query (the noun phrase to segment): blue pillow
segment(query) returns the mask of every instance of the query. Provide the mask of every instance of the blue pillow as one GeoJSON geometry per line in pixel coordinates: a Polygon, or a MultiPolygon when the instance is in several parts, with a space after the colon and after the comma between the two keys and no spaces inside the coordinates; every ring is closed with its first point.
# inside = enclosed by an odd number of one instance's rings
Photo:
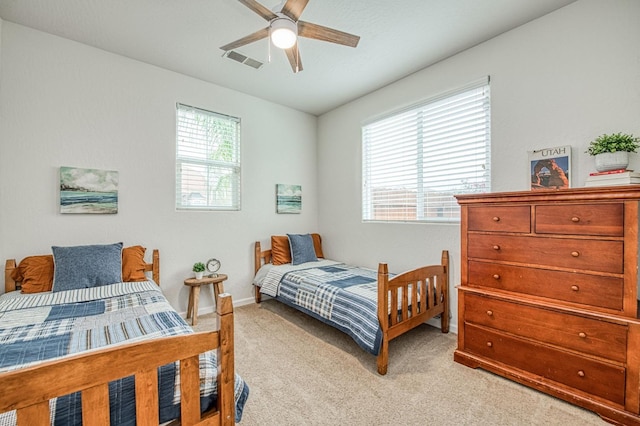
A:
{"type": "Polygon", "coordinates": [[[93,287],[122,282],[122,242],[108,245],[94,245],[63,247],[52,246],[54,262],[54,275],[52,292],[55,292],[93,287]]]}
{"type": "Polygon", "coordinates": [[[293,265],[301,264],[306,262],[317,261],[313,240],[310,234],[301,235],[295,234],[287,234],[289,240],[292,262],[293,265]]]}

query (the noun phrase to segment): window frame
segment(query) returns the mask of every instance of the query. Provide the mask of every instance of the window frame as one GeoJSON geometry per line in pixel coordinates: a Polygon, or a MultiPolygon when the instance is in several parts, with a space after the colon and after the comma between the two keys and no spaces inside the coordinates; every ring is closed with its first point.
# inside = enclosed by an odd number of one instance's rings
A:
{"type": "Polygon", "coordinates": [[[176,174],[175,187],[175,205],[176,211],[241,211],[242,168],[241,163],[241,118],[231,116],[176,102],[176,121],[175,170],[176,174]],[[207,135],[191,136],[191,140],[187,144],[183,139],[189,137],[187,133],[180,130],[198,120],[197,116],[210,120],[209,127],[192,128],[193,132],[203,132],[207,135]],[[216,198],[214,194],[224,190],[212,188],[212,182],[216,180],[219,182],[229,176],[227,203],[216,198]],[[191,167],[192,176],[198,177],[201,182],[192,184],[201,191],[185,191],[183,183],[189,172],[185,172],[185,166],[191,167]],[[213,130],[211,124],[216,121],[230,125],[231,132],[222,134],[213,130]],[[195,200],[193,204],[184,203],[185,194],[189,199],[192,194],[199,194],[205,201],[195,200]],[[222,146],[226,141],[215,143],[214,138],[223,138],[231,135],[230,147],[222,146]],[[217,158],[205,158],[210,155],[231,156],[231,159],[217,158]],[[192,113],[196,117],[187,119],[180,116],[186,113],[192,113]],[[192,156],[184,153],[189,151],[193,152],[192,156]],[[221,170],[227,173],[217,173],[221,170]]]}
{"type": "MultiPolygon", "coordinates": [[[[460,223],[460,209],[453,194],[482,193],[491,191],[491,111],[490,78],[486,76],[463,86],[371,119],[362,124],[362,147],[361,217],[363,223],[460,223]],[[426,127],[425,116],[450,116],[446,109],[458,99],[478,95],[473,109],[479,117],[475,119],[464,117],[443,128],[431,123],[426,127]],[[452,153],[446,154],[450,146],[443,141],[450,139],[454,147],[458,141],[461,148],[474,148],[474,155],[478,158],[459,173],[457,168],[451,168],[456,163],[450,161],[452,153]],[[426,159],[433,152],[438,154],[445,165],[441,171],[431,172],[422,162],[428,161],[435,164],[433,159],[426,159]],[[474,122],[474,137],[463,136],[453,137],[459,125],[474,122]],[[426,201],[433,193],[437,194],[434,202],[426,201]],[[430,133],[441,133],[447,136],[424,136],[430,133]],[[454,178],[446,180],[448,172],[454,178]],[[465,173],[472,177],[463,178],[465,173]],[[402,155],[394,156],[402,151],[402,155]]],[[[467,151],[462,149],[454,158],[463,163],[469,157],[467,151]]]]}

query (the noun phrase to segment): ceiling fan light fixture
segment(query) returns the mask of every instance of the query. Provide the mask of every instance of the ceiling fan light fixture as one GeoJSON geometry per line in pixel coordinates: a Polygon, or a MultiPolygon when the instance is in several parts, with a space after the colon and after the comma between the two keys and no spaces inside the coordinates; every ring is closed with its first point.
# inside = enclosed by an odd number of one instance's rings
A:
{"type": "Polygon", "coordinates": [[[287,49],[293,47],[297,40],[297,24],[289,18],[283,17],[279,17],[270,22],[270,37],[273,44],[277,47],[283,49],[287,49]]]}

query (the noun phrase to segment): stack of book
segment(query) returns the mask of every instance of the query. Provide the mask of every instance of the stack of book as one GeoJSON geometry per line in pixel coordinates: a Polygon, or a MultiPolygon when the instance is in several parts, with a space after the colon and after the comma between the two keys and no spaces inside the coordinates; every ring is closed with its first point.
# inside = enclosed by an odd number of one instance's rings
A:
{"type": "Polygon", "coordinates": [[[604,186],[623,185],[640,184],[640,173],[625,169],[620,169],[618,170],[614,170],[602,172],[598,172],[590,173],[586,180],[585,187],[604,186]]]}

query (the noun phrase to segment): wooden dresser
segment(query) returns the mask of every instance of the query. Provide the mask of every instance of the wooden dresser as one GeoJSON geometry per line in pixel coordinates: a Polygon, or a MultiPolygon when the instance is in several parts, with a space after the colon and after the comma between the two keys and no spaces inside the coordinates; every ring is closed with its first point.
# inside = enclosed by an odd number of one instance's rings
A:
{"type": "Polygon", "coordinates": [[[474,368],[479,367],[593,411],[611,423],[640,425],[640,322],[638,318],[638,232],[640,189],[640,185],[536,192],[519,192],[461,195],[457,197],[461,210],[461,284],[459,288],[459,333],[455,361],[474,368]]]}

